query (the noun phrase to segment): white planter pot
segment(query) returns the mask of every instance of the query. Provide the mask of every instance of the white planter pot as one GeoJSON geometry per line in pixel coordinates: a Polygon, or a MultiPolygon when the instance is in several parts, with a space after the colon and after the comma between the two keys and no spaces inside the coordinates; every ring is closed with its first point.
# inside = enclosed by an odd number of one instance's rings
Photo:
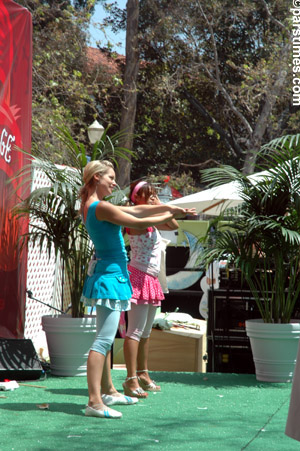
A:
{"type": "Polygon", "coordinates": [[[246,320],[246,333],[250,340],[253,357],[256,373],[256,379],[260,381],[273,382],[291,382],[293,377],[297,354],[298,345],[300,336],[300,324],[298,320],[293,320],[288,324],[282,324],[264,323],[262,319],[254,319],[252,320],[246,320]]]}
{"type": "Polygon", "coordinates": [[[86,376],[87,372],[87,367],[86,367],[89,350],[95,338],[96,330],[96,316],[89,316],[82,318],[73,318],[68,315],[62,315],[57,317],[47,316],[42,316],[42,327],[46,334],[47,342],[49,353],[51,374],[58,376],[86,376]]]}

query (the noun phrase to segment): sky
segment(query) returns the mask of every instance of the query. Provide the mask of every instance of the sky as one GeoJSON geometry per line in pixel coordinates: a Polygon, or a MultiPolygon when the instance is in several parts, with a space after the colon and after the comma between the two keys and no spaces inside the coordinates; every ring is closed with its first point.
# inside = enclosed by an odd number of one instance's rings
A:
{"type": "MultiPolygon", "coordinates": [[[[97,23],[102,23],[103,20],[107,15],[103,8],[102,4],[98,4],[95,8],[95,12],[91,20],[91,25],[89,31],[91,36],[90,41],[91,47],[96,47],[97,46],[96,42],[99,41],[101,46],[105,47],[107,43],[108,39],[113,46],[113,50],[120,54],[125,55],[125,41],[126,35],[125,31],[117,34],[114,33],[109,29],[106,30],[106,36],[97,27],[97,23]],[[121,46],[116,45],[121,41],[121,46]]],[[[126,6],[127,0],[116,0],[119,7],[123,9],[127,7],[126,6]]]]}

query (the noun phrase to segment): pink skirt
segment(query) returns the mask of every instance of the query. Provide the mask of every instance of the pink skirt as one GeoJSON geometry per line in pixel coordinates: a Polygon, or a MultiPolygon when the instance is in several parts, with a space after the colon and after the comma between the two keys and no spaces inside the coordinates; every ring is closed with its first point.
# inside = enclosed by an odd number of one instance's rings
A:
{"type": "Polygon", "coordinates": [[[129,265],[128,269],[130,276],[130,281],[132,286],[133,292],[131,302],[137,304],[150,304],[156,306],[160,306],[161,302],[160,301],[164,299],[164,295],[160,284],[158,278],[147,274],[129,265]]]}

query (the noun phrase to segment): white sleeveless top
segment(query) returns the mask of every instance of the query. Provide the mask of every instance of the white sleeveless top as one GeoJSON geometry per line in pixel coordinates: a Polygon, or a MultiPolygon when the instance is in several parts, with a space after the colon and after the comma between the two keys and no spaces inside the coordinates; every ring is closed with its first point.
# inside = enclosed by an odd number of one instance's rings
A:
{"type": "Polygon", "coordinates": [[[133,267],[138,269],[152,276],[157,277],[160,271],[161,261],[162,239],[160,234],[158,230],[154,227],[149,227],[146,234],[138,235],[128,235],[131,249],[130,262],[129,264],[133,267]]]}

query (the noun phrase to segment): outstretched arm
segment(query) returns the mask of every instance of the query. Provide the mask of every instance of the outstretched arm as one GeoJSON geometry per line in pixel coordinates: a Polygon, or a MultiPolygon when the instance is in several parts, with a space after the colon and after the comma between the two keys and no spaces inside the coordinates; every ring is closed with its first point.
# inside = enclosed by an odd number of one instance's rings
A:
{"type": "MultiPolygon", "coordinates": [[[[169,222],[162,224],[160,224],[156,227],[160,230],[170,231],[171,230],[177,230],[179,227],[179,225],[175,218],[173,218],[169,222]]],[[[149,199],[149,204],[152,205],[161,205],[160,199],[159,199],[157,195],[151,195],[149,199]]]]}
{"type": "Polygon", "coordinates": [[[183,218],[188,214],[191,215],[196,214],[195,209],[185,209],[176,206],[164,204],[153,205],[145,204],[140,205],[132,206],[123,206],[117,207],[122,211],[137,218],[143,218],[148,216],[159,215],[163,213],[170,212],[173,216],[173,217],[178,219],[183,218]]]}
{"type": "MultiPolygon", "coordinates": [[[[171,211],[167,209],[160,209],[163,211],[156,210],[156,206],[143,205],[142,207],[148,207],[148,215],[146,215],[147,208],[143,212],[143,216],[139,217],[134,216],[128,212],[126,207],[120,207],[113,205],[106,201],[98,202],[96,209],[96,216],[98,220],[104,220],[117,225],[138,229],[145,229],[151,226],[155,226],[169,222],[175,217],[185,217],[186,211],[183,209],[177,207],[171,211]]],[[[130,212],[133,207],[128,207],[130,212]]]]}

